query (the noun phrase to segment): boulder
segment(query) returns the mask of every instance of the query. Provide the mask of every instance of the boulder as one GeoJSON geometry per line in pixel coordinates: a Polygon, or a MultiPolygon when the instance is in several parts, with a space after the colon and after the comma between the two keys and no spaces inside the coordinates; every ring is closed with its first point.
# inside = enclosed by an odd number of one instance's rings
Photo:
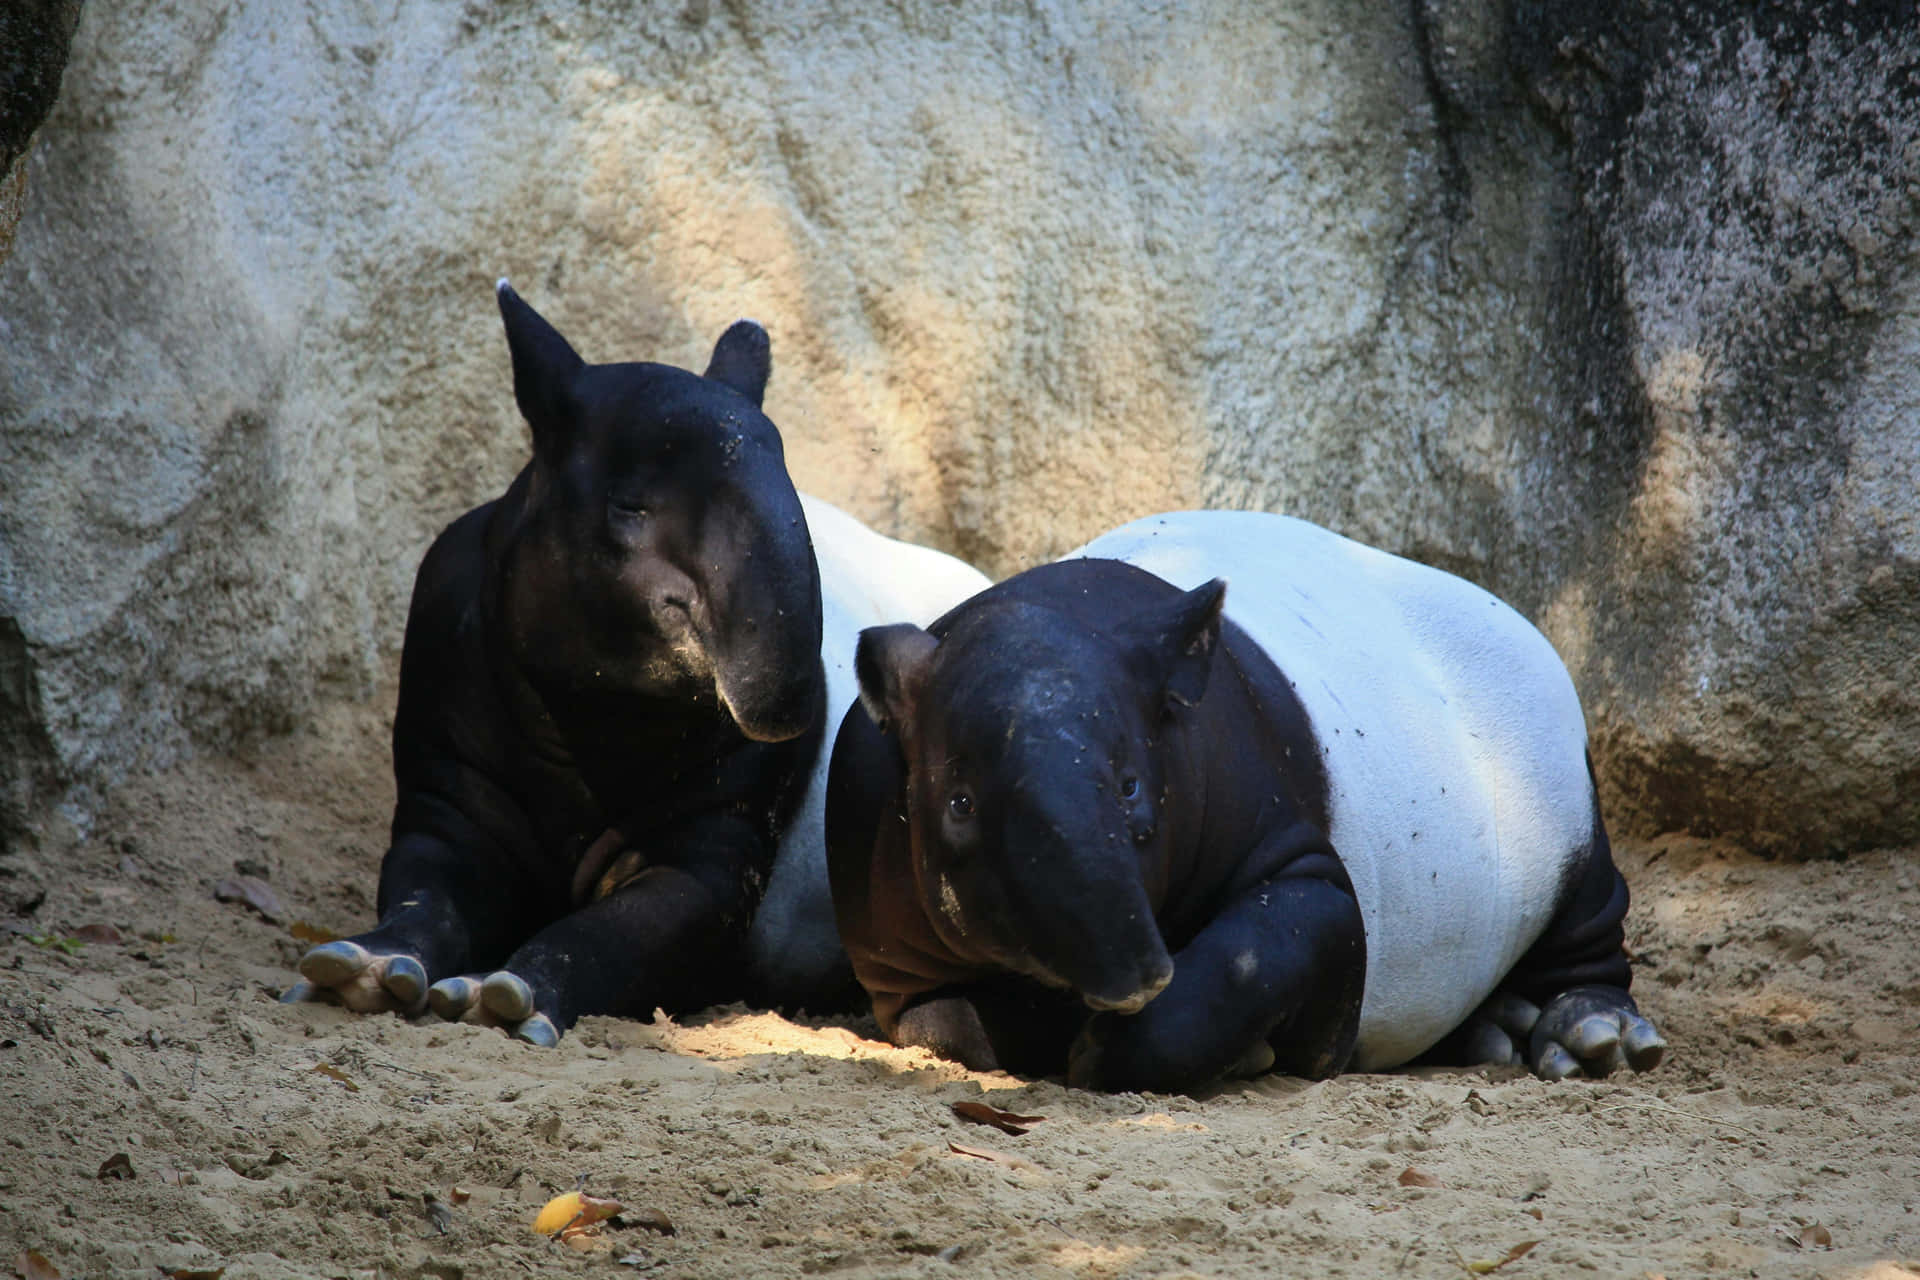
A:
{"type": "Polygon", "coordinates": [[[1283,510],[1474,577],[1535,617],[1568,658],[1587,703],[1605,801],[1621,830],[1689,829],[1801,854],[1920,839],[1920,714],[1915,287],[1916,37],[1892,4],[1786,7],[1421,0],[1410,6],[1136,6],[640,5],[403,0],[378,14],[346,1],[167,0],[84,10],[59,104],[41,133],[15,251],[0,280],[0,831],[87,818],[116,777],[305,722],[320,698],[368,696],[398,645],[411,575],[428,540],[451,516],[501,489],[525,453],[489,287],[503,273],[594,358],[699,362],[709,336],[743,313],[767,325],[776,351],[769,401],[798,483],[881,527],[1010,572],[1150,510],[1209,504],[1283,510]]]}

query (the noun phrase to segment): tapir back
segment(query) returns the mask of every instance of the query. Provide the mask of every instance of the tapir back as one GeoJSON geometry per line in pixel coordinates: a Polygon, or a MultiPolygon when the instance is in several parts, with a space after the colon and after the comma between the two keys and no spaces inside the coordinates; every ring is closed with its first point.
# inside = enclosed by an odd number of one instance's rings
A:
{"type": "Polygon", "coordinates": [[[1464,579],[1350,541],[1310,523],[1264,513],[1188,512],[1151,517],[1117,529],[1071,554],[1125,560],[1187,590],[1215,576],[1228,578],[1226,614],[1258,643],[1292,683],[1320,744],[1329,790],[1330,837],[1351,877],[1367,931],[1367,982],[1354,1068],[1377,1069],[1402,1063],[1431,1047],[1491,993],[1549,921],[1593,838],[1594,812],[1582,714],[1567,671],[1546,639],[1512,608],[1464,579]]]}

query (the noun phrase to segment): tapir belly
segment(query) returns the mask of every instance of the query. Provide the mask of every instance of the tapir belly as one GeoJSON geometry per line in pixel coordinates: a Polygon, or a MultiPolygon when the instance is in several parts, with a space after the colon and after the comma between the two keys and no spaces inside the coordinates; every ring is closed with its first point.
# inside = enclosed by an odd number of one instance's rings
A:
{"type": "Polygon", "coordinates": [[[1263,513],[1190,512],[1146,518],[1106,535],[1074,554],[1121,558],[1188,590],[1215,576],[1229,579],[1225,613],[1263,649],[1293,685],[1319,743],[1329,792],[1329,835],[1354,885],[1367,935],[1367,980],[1354,1068],[1397,1066],[1431,1047],[1491,993],[1550,921],[1592,839],[1593,812],[1583,718],[1570,680],[1552,647],[1526,620],[1487,592],[1457,577],[1363,546],[1301,521],[1263,513]]]}

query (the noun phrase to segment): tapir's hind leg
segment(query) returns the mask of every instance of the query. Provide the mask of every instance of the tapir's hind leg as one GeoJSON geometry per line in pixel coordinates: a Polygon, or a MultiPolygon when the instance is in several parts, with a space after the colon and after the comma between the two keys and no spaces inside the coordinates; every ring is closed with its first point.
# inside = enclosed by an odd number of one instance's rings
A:
{"type": "Polygon", "coordinates": [[[1542,935],[1509,973],[1500,989],[1462,1030],[1468,1038],[1480,1034],[1490,1046],[1496,1037],[1484,1034],[1488,1024],[1507,1036],[1510,1046],[1544,1079],[1561,1079],[1578,1073],[1601,1077],[1624,1065],[1638,1072],[1650,1069],[1661,1061],[1667,1046],[1652,1023],[1641,1015],[1630,994],[1631,968],[1624,944],[1623,922],[1629,905],[1628,887],[1614,865],[1596,801],[1590,845],[1575,865],[1562,904],[1542,935]],[[1529,1026],[1523,1015],[1526,1005],[1540,1010],[1529,1026]]]}

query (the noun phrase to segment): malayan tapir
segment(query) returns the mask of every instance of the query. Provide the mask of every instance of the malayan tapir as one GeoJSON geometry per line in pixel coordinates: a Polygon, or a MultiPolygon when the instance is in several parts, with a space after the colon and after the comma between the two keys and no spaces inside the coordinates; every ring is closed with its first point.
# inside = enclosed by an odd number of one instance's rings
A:
{"type": "Polygon", "coordinates": [[[831,506],[797,495],[785,467],[781,436],[760,408],[772,365],[766,332],[743,320],[721,335],[704,375],[650,362],[590,365],[503,280],[498,287],[518,406],[531,428],[534,455],[503,496],[461,516],[434,541],[417,574],[404,643],[392,752],[398,793],[372,931],[309,949],[284,1000],[333,999],[361,1011],[388,1009],[497,1023],[531,1043],[549,1044],[584,1013],[648,1015],[737,998],[818,1009],[858,998],[834,929],[826,877],[822,807],[830,724],[855,696],[851,651],[863,625],[932,616],[988,584],[984,575],[945,554],[884,538],[831,506]]]}
{"type": "Polygon", "coordinates": [[[1666,1046],[1632,1001],[1622,922],[1629,900],[1601,821],[1576,691],[1551,645],[1511,607],[1466,581],[1278,514],[1188,511],[1143,519],[973,597],[926,628],[901,623],[863,632],[855,659],[860,691],[833,748],[827,810],[830,877],[841,935],[884,1034],[979,1067],[1054,1074],[1088,1087],[1176,1091],[1270,1068],[1313,1078],[1428,1060],[1523,1062],[1547,1078],[1656,1064],[1666,1046]]]}

